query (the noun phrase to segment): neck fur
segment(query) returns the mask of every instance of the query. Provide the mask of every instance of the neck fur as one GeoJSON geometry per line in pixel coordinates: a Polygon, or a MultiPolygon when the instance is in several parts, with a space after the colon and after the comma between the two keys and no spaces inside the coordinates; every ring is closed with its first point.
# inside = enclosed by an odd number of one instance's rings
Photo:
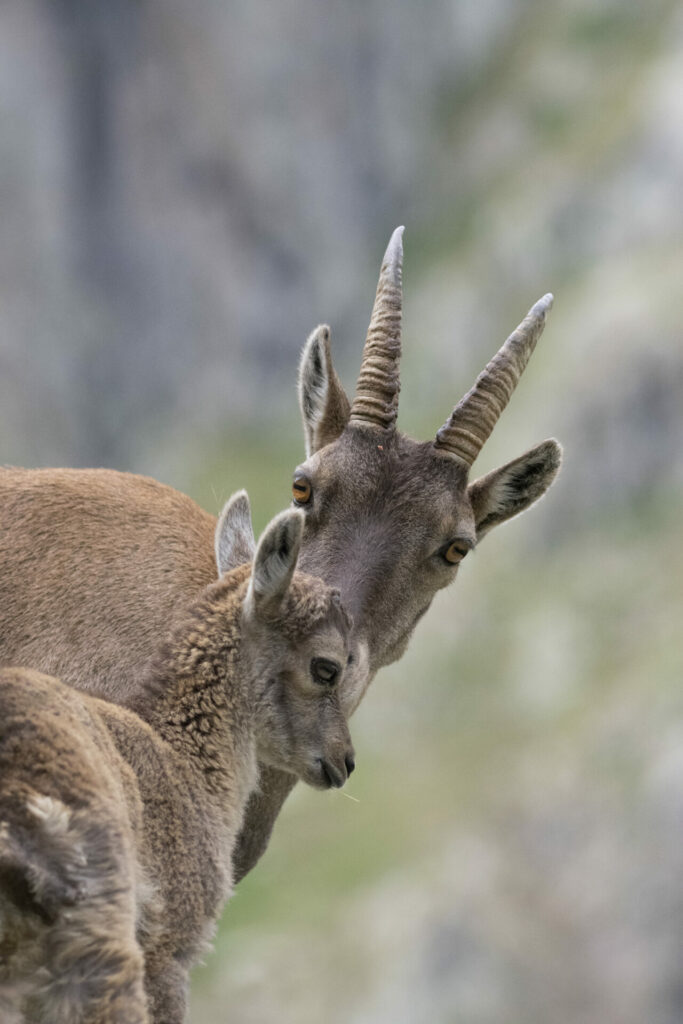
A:
{"type": "Polygon", "coordinates": [[[255,783],[255,747],[253,713],[249,682],[244,676],[241,653],[241,615],[250,567],[244,566],[205,589],[159,651],[148,672],[146,683],[132,708],[187,762],[201,772],[209,792],[243,789],[241,775],[249,775],[244,799],[255,783]]]}

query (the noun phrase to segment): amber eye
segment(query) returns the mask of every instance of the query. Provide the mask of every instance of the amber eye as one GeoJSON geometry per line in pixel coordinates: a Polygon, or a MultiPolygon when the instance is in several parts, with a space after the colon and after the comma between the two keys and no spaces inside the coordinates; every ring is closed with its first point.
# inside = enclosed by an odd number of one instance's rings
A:
{"type": "Polygon", "coordinates": [[[309,502],[312,494],[312,490],[310,482],[304,477],[296,477],[293,482],[292,487],[292,494],[295,501],[299,504],[305,504],[309,502]]]}
{"type": "Polygon", "coordinates": [[[446,561],[452,564],[457,564],[467,555],[467,549],[457,542],[453,542],[444,550],[444,557],[446,561]]]}

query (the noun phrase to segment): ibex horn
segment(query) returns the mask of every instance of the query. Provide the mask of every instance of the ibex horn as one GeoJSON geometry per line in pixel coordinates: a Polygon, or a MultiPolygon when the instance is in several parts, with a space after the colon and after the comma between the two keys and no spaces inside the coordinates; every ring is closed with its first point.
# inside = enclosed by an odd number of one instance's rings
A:
{"type": "Polygon", "coordinates": [[[549,293],[538,301],[478,377],[473,387],[460,401],[445,424],[438,430],[434,444],[436,448],[457,456],[471,466],[480,452],[506,406],[525,368],[545,325],[546,314],[552,306],[553,296],[549,293]]]}
{"type": "Polygon", "coordinates": [[[395,426],[400,386],[399,375],[399,363],[401,352],[402,284],[402,263],[403,259],[402,236],[404,230],[402,226],[394,230],[383,258],[372,315],[365,342],[362,362],[350,416],[349,423],[391,429],[395,426]]]}

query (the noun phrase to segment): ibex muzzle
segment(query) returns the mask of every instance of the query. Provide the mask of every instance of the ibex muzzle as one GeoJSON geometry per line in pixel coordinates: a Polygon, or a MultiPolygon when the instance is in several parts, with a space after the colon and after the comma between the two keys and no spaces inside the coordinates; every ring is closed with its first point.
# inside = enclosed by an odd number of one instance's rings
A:
{"type": "MultiPolygon", "coordinates": [[[[397,430],[402,302],[402,228],[396,229],[384,256],[355,396],[350,404],[332,364],[329,327],[317,327],[307,342],[300,365],[299,394],[307,441],[307,460],[294,471],[293,499],[306,513],[301,565],[338,588],[356,624],[356,637],[367,650],[369,675],[401,655],[415,626],[436,592],[454,579],[459,563],[489,529],[522,511],[543,495],[559,470],[561,447],[551,439],[483,478],[469,483],[470,469],[511,396],[542,331],[553,296],[547,295],[537,302],[430,441],[417,443],[397,430]]],[[[359,699],[363,691],[348,696],[351,704],[359,699]]]]}

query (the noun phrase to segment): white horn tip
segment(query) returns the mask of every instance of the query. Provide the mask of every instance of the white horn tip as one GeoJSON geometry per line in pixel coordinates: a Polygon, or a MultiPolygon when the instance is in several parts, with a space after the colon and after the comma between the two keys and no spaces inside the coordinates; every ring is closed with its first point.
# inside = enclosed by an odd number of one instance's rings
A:
{"type": "Polygon", "coordinates": [[[552,293],[548,293],[538,300],[530,310],[530,314],[536,316],[541,316],[546,314],[552,307],[554,301],[554,297],[552,293]]]}
{"type": "Polygon", "coordinates": [[[398,226],[392,234],[383,259],[383,265],[392,266],[392,265],[401,264],[402,260],[403,252],[402,238],[404,230],[404,226],[398,226]]]}

